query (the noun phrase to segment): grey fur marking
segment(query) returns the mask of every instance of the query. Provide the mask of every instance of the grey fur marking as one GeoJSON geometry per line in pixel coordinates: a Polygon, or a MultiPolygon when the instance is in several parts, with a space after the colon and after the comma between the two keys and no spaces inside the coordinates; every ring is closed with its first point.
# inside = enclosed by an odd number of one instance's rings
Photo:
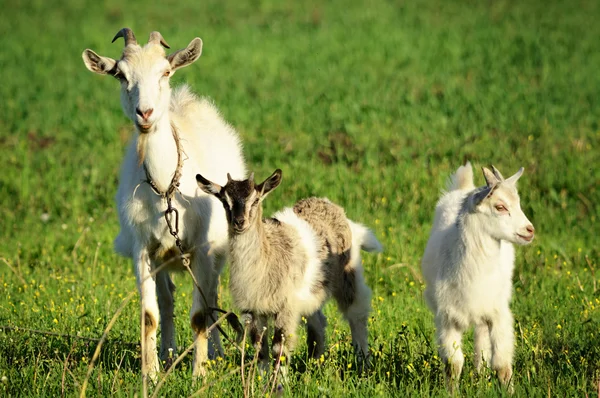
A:
{"type": "MultiPolygon", "coordinates": [[[[222,201],[229,223],[230,253],[230,288],[234,302],[245,313],[250,314],[250,330],[253,341],[257,346],[265,342],[258,335],[267,316],[275,319],[272,353],[278,356],[283,343],[283,353],[287,356],[294,347],[296,331],[302,316],[306,316],[307,342],[310,355],[316,359],[325,352],[325,333],[326,320],[321,310],[327,299],[333,297],[351,326],[354,346],[360,358],[368,358],[367,325],[370,308],[370,290],[364,281],[359,250],[355,250],[357,258],[352,258],[353,235],[351,224],[342,208],[327,199],[313,197],[298,201],[293,208],[293,214],[307,223],[315,237],[317,253],[308,253],[297,226],[272,218],[262,219],[262,199],[278,186],[281,180],[281,171],[278,170],[261,184],[254,185],[253,179],[239,181],[231,179],[222,188],[198,175],[199,187],[208,193],[220,192],[214,195],[222,201]],[[307,274],[315,278],[310,280],[310,300],[314,301],[316,307],[309,313],[303,313],[297,306],[294,289],[306,282],[307,274]],[[318,260],[318,271],[308,270],[310,257],[318,260]]],[[[263,346],[260,350],[261,360],[268,361],[263,346]]],[[[362,241],[355,242],[358,248],[362,241]]]]}

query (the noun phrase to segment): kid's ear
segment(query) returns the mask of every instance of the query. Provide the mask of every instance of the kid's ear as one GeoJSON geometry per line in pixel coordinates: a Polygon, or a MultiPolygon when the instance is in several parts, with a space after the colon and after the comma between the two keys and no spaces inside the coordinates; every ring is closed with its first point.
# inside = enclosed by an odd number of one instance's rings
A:
{"type": "Polygon", "coordinates": [[[497,178],[500,181],[504,181],[504,178],[498,169],[493,165],[491,165],[491,168],[493,173],[497,178]]]}
{"type": "MultiPolygon", "coordinates": [[[[488,187],[492,187],[496,185],[501,182],[501,178],[498,178],[497,174],[485,167],[482,167],[482,169],[486,183],[488,187]]],[[[492,169],[496,170],[495,168],[492,169]]]]}
{"type": "Polygon", "coordinates": [[[281,169],[277,169],[273,174],[260,184],[255,186],[255,189],[260,193],[263,198],[269,193],[273,190],[281,183],[282,173],[281,169]]]}
{"type": "Polygon", "coordinates": [[[492,195],[499,185],[495,184],[494,185],[485,187],[482,190],[478,192],[473,195],[472,202],[474,206],[478,206],[480,204],[486,199],[492,195]]]}
{"type": "Polygon", "coordinates": [[[506,182],[511,184],[516,185],[516,183],[522,175],[524,171],[524,169],[522,166],[516,173],[507,179],[506,178],[506,182]]]}
{"type": "Polygon", "coordinates": [[[220,197],[220,193],[222,188],[221,186],[208,180],[201,175],[197,173],[196,178],[197,182],[200,189],[202,189],[205,193],[220,197]]]}

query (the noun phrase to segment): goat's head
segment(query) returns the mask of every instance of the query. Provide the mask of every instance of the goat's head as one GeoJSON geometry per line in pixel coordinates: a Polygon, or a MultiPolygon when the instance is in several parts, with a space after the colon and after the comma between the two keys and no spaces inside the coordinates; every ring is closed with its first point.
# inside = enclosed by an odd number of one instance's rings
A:
{"type": "Polygon", "coordinates": [[[226,185],[221,186],[206,179],[200,174],[196,174],[196,179],[199,186],[203,191],[216,197],[222,202],[225,210],[230,231],[237,234],[243,233],[251,227],[258,218],[262,218],[262,209],[261,204],[265,197],[281,183],[282,171],[278,168],[273,174],[260,184],[255,184],[253,172],[247,180],[233,180],[228,173],[228,180],[226,185]]]}
{"type": "Polygon", "coordinates": [[[491,170],[484,167],[483,172],[486,182],[486,186],[479,189],[468,198],[470,210],[485,217],[483,228],[492,236],[498,239],[506,240],[516,244],[525,245],[531,243],[534,238],[534,227],[522,211],[516,184],[525,169],[520,168],[518,172],[505,180],[501,174],[495,167],[491,165],[491,170]]]}
{"type": "Polygon", "coordinates": [[[121,58],[117,60],[99,55],[87,48],[82,55],[83,60],[87,68],[94,73],[111,75],[121,81],[121,101],[124,112],[135,124],[140,133],[147,133],[153,131],[155,124],[169,109],[170,93],[169,79],[176,70],[192,63],[200,57],[202,49],[202,42],[200,38],[194,38],[186,48],[175,52],[167,56],[163,47],[170,48],[159,32],[152,32],[147,44],[142,47],[138,43],[131,29],[125,28],[116,34],[112,42],[121,37],[125,39],[125,46],[121,58]]]}

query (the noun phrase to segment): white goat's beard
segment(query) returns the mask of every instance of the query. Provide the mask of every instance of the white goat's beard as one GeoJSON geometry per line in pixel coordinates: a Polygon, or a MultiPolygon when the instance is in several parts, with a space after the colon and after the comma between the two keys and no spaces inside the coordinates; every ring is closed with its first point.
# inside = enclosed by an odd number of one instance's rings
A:
{"type": "Polygon", "coordinates": [[[137,142],[137,147],[138,165],[141,166],[144,161],[145,157],[146,148],[148,139],[147,134],[142,133],[138,133],[137,142]]]}

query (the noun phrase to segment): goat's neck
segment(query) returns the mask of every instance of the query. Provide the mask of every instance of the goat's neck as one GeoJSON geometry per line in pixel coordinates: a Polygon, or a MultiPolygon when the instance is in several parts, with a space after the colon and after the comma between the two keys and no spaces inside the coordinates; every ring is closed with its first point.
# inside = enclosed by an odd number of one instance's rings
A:
{"type": "Polygon", "coordinates": [[[244,267],[248,264],[255,265],[262,264],[262,259],[266,256],[266,252],[269,247],[269,242],[262,217],[262,210],[259,206],[256,217],[253,223],[248,230],[240,234],[234,233],[230,233],[230,245],[231,267],[232,273],[244,267]]]}
{"type": "Polygon", "coordinates": [[[178,164],[178,150],[168,113],[167,111],[164,116],[156,122],[154,130],[144,135],[138,135],[138,155],[145,166],[148,174],[159,191],[164,192],[168,189],[178,164]]]}
{"type": "Polygon", "coordinates": [[[485,228],[485,224],[486,220],[477,214],[467,214],[458,219],[459,243],[463,248],[462,254],[469,257],[469,262],[475,265],[484,267],[494,263],[493,259],[497,259],[500,255],[501,245],[501,241],[490,235],[485,228]]]}

